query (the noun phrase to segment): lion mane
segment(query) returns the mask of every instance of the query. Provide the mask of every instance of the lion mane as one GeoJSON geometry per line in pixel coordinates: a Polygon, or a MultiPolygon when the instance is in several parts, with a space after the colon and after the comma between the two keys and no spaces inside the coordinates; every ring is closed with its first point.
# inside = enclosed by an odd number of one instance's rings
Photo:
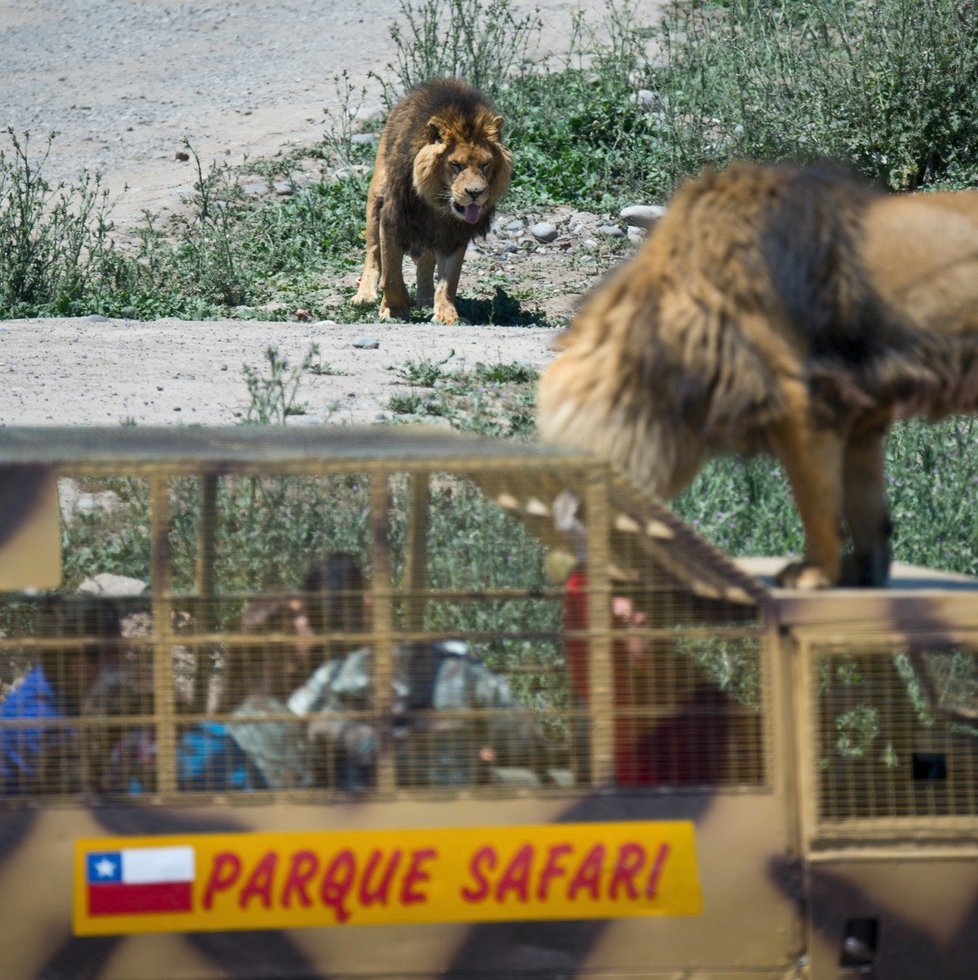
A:
{"type": "Polygon", "coordinates": [[[513,157],[502,142],[503,120],[483,94],[461,80],[444,77],[413,89],[391,110],[378,146],[374,171],[368,190],[365,264],[354,303],[363,306],[375,304],[382,288],[381,319],[406,318],[411,304],[401,271],[404,253],[410,254],[417,264],[416,306],[434,306],[434,320],[451,325],[459,319],[454,303],[466,247],[475,236],[486,236],[498,202],[510,185],[513,157]],[[439,276],[437,290],[434,285],[434,272],[439,276]]]}
{"type": "Polygon", "coordinates": [[[806,558],[788,565],[778,577],[781,585],[820,589],[834,584],[883,585],[888,577],[890,524],[883,471],[885,435],[895,418],[917,416],[933,419],[978,408],[978,193],[886,194],[828,166],[802,168],[735,163],[722,173],[708,171],[682,186],[640,252],[591,292],[559,346],[561,351],[540,379],[537,429],[546,440],[594,451],[613,461],[660,498],[670,499],[689,484],[707,458],[725,452],[771,452],[784,466],[806,533],[806,558]],[[843,559],[845,527],[852,549],[843,559]]]}

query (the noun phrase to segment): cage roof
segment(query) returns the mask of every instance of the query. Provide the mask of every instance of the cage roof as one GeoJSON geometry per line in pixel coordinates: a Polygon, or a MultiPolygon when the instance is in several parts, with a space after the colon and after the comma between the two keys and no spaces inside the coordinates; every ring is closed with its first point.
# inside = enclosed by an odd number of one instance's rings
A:
{"type": "Polygon", "coordinates": [[[357,468],[425,472],[450,471],[463,473],[548,547],[580,554],[582,517],[589,484],[597,475],[606,480],[612,575],[618,579],[640,583],[650,563],[658,568],[660,580],[698,595],[754,605],[768,595],[764,586],[696,533],[667,508],[597,457],[576,451],[470,435],[432,426],[216,427],[0,427],[0,465],[37,465],[104,475],[271,473],[315,474],[357,468]]]}

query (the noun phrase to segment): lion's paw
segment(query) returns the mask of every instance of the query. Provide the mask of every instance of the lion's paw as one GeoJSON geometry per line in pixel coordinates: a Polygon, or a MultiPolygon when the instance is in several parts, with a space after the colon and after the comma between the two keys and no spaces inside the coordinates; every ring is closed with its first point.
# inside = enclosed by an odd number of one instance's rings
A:
{"type": "Polygon", "coordinates": [[[355,295],[351,301],[352,305],[360,307],[372,306],[376,304],[378,299],[379,294],[377,290],[365,290],[361,289],[355,295]]]}
{"type": "Polygon", "coordinates": [[[400,306],[389,306],[385,303],[382,303],[379,310],[379,318],[382,320],[405,320],[409,319],[410,313],[410,305],[400,306]]]}
{"type": "Polygon", "coordinates": [[[858,554],[849,554],[843,557],[839,580],[839,584],[847,587],[878,588],[885,587],[888,580],[891,562],[891,554],[888,541],[885,540],[858,554]]]}
{"type": "Polygon", "coordinates": [[[446,325],[456,325],[459,321],[459,317],[457,311],[453,305],[449,304],[435,304],[432,321],[446,325]]]}
{"type": "Polygon", "coordinates": [[[776,584],[780,587],[809,591],[831,588],[834,583],[822,568],[811,562],[804,561],[788,563],[775,577],[776,584]]]}

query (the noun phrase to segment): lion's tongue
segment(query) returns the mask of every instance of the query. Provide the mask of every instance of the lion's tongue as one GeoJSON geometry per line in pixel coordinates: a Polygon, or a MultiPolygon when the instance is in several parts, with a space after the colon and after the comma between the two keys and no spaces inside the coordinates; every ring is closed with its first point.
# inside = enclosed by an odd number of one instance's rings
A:
{"type": "Polygon", "coordinates": [[[480,214],[480,207],[476,204],[470,204],[465,207],[464,218],[467,223],[474,224],[479,220],[480,214]]]}

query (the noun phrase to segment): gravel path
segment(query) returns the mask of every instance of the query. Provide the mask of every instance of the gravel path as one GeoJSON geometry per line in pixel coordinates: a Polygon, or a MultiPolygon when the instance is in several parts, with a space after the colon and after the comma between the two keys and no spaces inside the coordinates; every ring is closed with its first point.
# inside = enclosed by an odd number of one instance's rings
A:
{"type": "Polygon", "coordinates": [[[271,344],[295,366],[315,342],[323,360],[335,374],[304,376],[297,400],[308,405],[307,414],[293,418],[289,424],[372,423],[390,415],[384,411],[393,393],[408,391],[392,369],[409,361],[447,361],[442,370],[471,370],[477,362],[499,363],[522,362],[540,371],[549,361],[555,330],[519,327],[447,327],[433,324],[331,325],[229,321],[183,321],[170,319],[148,322],[78,318],[0,322],[0,425],[114,424],[129,420],[145,425],[196,424],[234,424],[247,407],[249,399],[242,368],[246,363],[268,374],[263,352],[271,344]],[[360,338],[377,342],[378,347],[363,349],[353,346],[360,338]]]}

